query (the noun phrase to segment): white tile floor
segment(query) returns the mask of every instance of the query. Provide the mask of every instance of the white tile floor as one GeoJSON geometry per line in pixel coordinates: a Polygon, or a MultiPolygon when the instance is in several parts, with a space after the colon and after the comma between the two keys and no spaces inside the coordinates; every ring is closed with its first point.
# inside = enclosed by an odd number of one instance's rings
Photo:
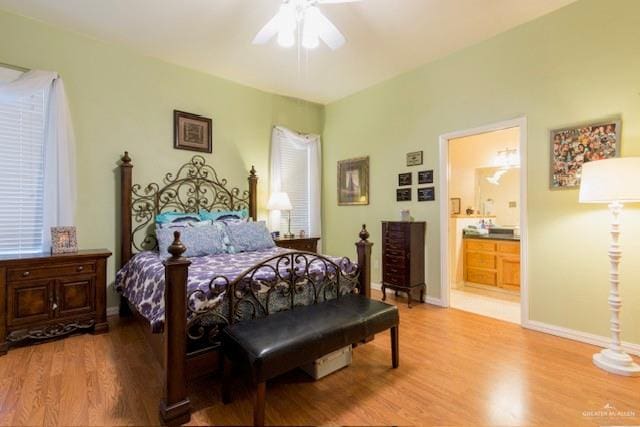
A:
{"type": "Polygon", "coordinates": [[[505,321],[520,324],[521,320],[521,308],[519,298],[514,295],[503,294],[493,291],[488,291],[472,288],[464,288],[462,289],[451,289],[450,294],[450,306],[454,308],[505,321]]]}

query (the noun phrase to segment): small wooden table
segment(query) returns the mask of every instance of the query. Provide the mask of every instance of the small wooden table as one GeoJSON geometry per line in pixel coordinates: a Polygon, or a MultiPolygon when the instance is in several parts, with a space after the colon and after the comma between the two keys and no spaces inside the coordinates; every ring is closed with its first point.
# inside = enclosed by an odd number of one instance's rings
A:
{"type": "Polygon", "coordinates": [[[103,333],[109,331],[106,316],[106,263],[111,254],[107,249],[82,250],[75,253],[61,254],[44,253],[0,256],[0,339],[0,355],[5,354],[10,346],[22,343],[41,341],[81,331],[89,331],[93,333],[103,333]]]}
{"type": "Polygon", "coordinates": [[[293,238],[279,238],[274,240],[277,246],[290,249],[301,251],[317,253],[318,252],[317,248],[320,237],[295,237],[293,238]]]}

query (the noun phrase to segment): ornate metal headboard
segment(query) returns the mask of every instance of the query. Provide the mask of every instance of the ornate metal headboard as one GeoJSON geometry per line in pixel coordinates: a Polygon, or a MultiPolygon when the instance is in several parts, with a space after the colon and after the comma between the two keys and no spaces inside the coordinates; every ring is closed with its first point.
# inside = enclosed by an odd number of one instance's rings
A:
{"type": "Polygon", "coordinates": [[[134,251],[150,250],[157,247],[154,223],[156,214],[170,211],[193,213],[203,210],[212,211],[248,209],[250,218],[257,220],[257,179],[256,170],[252,167],[248,179],[248,190],[242,191],[236,187],[228,188],[226,179],[220,179],[214,169],[206,163],[202,156],[196,155],[188,163],[181,165],[175,173],[169,172],[165,174],[161,184],[151,183],[145,186],[132,183],[132,159],[126,151],[121,158],[120,170],[121,174],[121,249],[120,266],[124,265],[131,257],[134,251]]]}

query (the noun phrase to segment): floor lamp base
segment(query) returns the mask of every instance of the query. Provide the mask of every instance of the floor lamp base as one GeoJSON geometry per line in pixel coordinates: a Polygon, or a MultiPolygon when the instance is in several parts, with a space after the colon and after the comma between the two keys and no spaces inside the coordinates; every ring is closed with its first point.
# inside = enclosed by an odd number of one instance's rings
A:
{"type": "Polygon", "coordinates": [[[623,352],[616,352],[609,349],[605,349],[600,352],[593,355],[593,363],[598,367],[604,370],[618,375],[631,376],[640,376],[640,365],[636,364],[630,356],[623,352]]]}

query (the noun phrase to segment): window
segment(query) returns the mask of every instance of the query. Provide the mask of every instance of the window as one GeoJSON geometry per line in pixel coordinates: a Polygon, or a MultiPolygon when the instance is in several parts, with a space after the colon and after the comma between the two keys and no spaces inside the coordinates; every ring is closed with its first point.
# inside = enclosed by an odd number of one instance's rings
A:
{"type": "MultiPolygon", "coordinates": [[[[272,136],[270,189],[271,193],[282,192],[287,194],[291,202],[292,207],[291,216],[291,232],[297,235],[302,231],[311,236],[321,236],[321,143],[319,135],[301,134],[276,125],[273,130],[272,136]]],[[[288,212],[271,212],[271,228],[283,231],[288,231],[288,212]]]]}
{"type": "MultiPolygon", "coordinates": [[[[310,153],[308,148],[304,149],[297,148],[293,143],[288,142],[284,142],[280,144],[281,156],[281,191],[287,193],[291,202],[293,209],[291,212],[291,232],[298,235],[301,230],[310,235],[311,230],[310,193],[310,153]]],[[[280,219],[280,230],[288,230],[288,214],[283,212],[280,219]]]]}
{"type": "MultiPolygon", "coordinates": [[[[33,95],[8,103],[0,103],[0,253],[33,253],[42,251],[44,167],[45,94],[43,90],[33,95]]],[[[0,67],[0,84],[14,80],[20,76],[21,72],[0,67]]]]}

